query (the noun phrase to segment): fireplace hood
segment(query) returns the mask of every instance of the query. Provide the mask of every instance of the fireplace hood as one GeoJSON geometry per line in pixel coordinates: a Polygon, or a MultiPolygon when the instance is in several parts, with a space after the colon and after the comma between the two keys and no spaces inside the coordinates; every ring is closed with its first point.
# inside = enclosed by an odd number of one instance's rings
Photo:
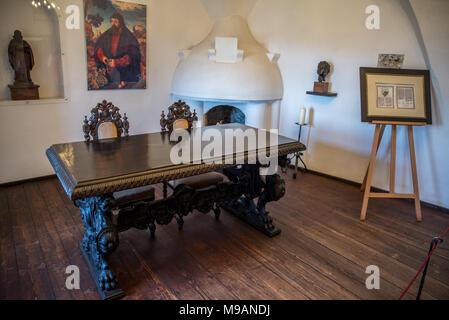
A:
{"type": "Polygon", "coordinates": [[[186,99],[206,101],[268,101],[281,100],[283,95],[283,85],[280,71],[276,62],[279,55],[270,54],[262,45],[257,42],[251,33],[243,11],[249,13],[256,1],[249,1],[253,4],[248,8],[248,1],[218,0],[208,0],[203,3],[211,18],[215,21],[212,30],[204,40],[189,50],[180,51],[180,61],[173,76],[171,92],[173,96],[186,99]],[[216,37],[229,37],[238,38],[238,49],[243,51],[243,59],[234,63],[227,63],[217,62],[209,58],[210,50],[215,48],[216,37]],[[232,7],[226,7],[229,3],[232,7]]]}

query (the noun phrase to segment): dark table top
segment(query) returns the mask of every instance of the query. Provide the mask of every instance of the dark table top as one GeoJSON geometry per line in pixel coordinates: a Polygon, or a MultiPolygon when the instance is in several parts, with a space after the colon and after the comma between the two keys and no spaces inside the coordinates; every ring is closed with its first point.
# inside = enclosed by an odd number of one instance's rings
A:
{"type": "MultiPolygon", "coordinates": [[[[170,152],[177,142],[170,141],[170,133],[151,133],[119,138],[94,141],[57,144],[50,147],[47,151],[47,155],[56,173],[69,197],[73,200],[86,197],[99,195],[188,176],[209,172],[225,167],[225,163],[209,163],[215,160],[221,160],[226,158],[247,157],[264,149],[254,145],[237,148],[238,144],[234,137],[234,149],[225,150],[225,129],[254,130],[256,138],[259,131],[264,131],[239,124],[228,124],[198,128],[191,131],[190,137],[196,134],[213,133],[221,133],[222,157],[203,156],[201,160],[194,156],[192,138],[190,145],[190,163],[174,164],[170,158],[170,152]]],[[[278,156],[304,150],[305,146],[295,140],[277,135],[278,156]]],[[[201,141],[201,150],[205,149],[212,141],[201,141]]],[[[270,135],[264,135],[268,142],[270,135]]],[[[242,141],[242,135],[237,140],[242,141]]],[[[198,144],[195,150],[200,150],[198,144]]]]}

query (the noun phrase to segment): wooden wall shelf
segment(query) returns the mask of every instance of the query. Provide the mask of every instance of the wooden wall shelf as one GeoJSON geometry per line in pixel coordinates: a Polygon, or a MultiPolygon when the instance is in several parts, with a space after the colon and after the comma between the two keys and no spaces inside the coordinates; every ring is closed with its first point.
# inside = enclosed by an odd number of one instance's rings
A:
{"type": "Polygon", "coordinates": [[[306,94],[321,96],[334,97],[335,97],[339,94],[331,92],[327,93],[322,93],[311,91],[306,91],[306,94]]]}

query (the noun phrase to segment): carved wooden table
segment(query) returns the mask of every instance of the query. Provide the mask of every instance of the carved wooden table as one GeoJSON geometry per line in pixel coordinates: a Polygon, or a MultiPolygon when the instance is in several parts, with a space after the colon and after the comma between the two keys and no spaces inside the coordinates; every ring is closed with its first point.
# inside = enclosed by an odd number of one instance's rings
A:
{"type": "MultiPolygon", "coordinates": [[[[119,245],[119,233],[132,228],[149,229],[153,235],[157,224],[164,225],[170,223],[175,217],[178,221],[194,210],[207,213],[213,210],[218,218],[220,207],[228,210],[267,235],[272,236],[279,234],[280,230],[273,225],[273,220],[265,209],[265,203],[281,199],[285,192],[285,182],[276,174],[260,177],[259,169],[263,166],[258,162],[249,165],[247,161],[266,148],[248,147],[243,151],[223,152],[223,158],[234,158],[233,164],[211,163],[205,159],[191,163],[174,165],[170,159],[170,151],[176,143],[170,141],[169,133],[153,133],[105,140],[59,144],[51,146],[46,153],[66,193],[80,210],[85,227],[85,232],[80,248],[87,262],[92,276],[103,299],[121,298],[125,293],[118,286],[117,280],[107,261],[109,256],[119,245]],[[113,192],[154,184],[217,170],[222,170],[229,180],[205,189],[195,190],[185,185],[179,185],[169,197],[152,201],[142,201],[123,207],[117,207],[114,203],[113,192]],[[237,160],[244,160],[246,164],[236,166],[237,160]]],[[[305,146],[297,141],[278,135],[277,154],[280,166],[286,164],[287,155],[304,150],[305,146]]],[[[224,141],[225,129],[255,129],[239,124],[229,124],[202,128],[198,128],[196,132],[212,128],[220,130],[224,141]]],[[[202,142],[202,149],[210,142],[202,142]]]]}

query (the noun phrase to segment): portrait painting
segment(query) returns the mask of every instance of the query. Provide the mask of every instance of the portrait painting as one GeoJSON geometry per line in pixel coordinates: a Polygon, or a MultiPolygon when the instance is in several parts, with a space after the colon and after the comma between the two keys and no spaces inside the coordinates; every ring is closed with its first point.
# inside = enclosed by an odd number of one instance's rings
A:
{"type": "Polygon", "coordinates": [[[87,74],[88,90],[133,89],[146,89],[147,70],[146,41],[147,37],[146,5],[132,2],[117,0],[84,0],[85,33],[87,56],[87,74]]]}

